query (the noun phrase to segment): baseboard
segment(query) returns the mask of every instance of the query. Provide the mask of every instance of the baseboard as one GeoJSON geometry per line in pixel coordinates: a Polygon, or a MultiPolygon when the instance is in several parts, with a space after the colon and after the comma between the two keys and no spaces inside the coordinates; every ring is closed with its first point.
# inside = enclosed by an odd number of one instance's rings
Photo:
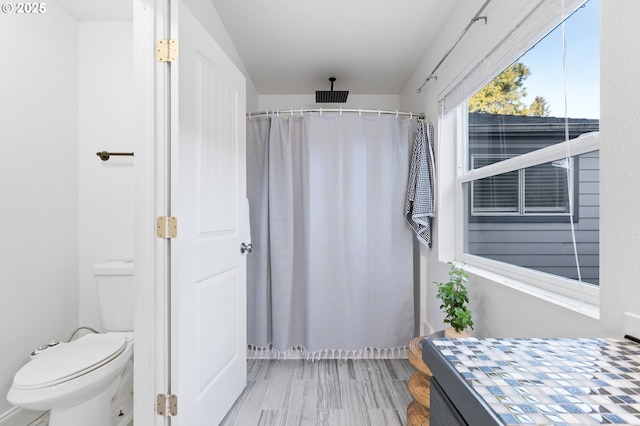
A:
{"type": "Polygon", "coordinates": [[[624,312],[623,333],[624,334],[633,336],[640,339],[640,315],[634,313],[628,312],[624,312]]]}
{"type": "Polygon", "coordinates": [[[23,409],[18,407],[14,407],[0,415],[0,426],[46,426],[48,423],[48,412],[41,412],[23,409]]]}
{"type": "Polygon", "coordinates": [[[427,322],[425,321],[424,320],[421,324],[421,335],[424,336],[428,336],[434,333],[435,332],[433,327],[427,322]]]}

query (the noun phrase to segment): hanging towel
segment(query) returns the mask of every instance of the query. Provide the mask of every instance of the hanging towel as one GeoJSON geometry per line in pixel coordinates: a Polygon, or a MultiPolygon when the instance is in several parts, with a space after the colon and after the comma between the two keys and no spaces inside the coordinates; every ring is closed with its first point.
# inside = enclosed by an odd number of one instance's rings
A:
{"type": "Polygon", "coordinates": [[[432,244],[431,233],[431,222],[435,215],[434,188],[435,184],[434,176],[433,135],[433,127],[422,120],[415,135],[405,202],[405,218],[416,234],[417,239],[430,248],[432,244]]]}

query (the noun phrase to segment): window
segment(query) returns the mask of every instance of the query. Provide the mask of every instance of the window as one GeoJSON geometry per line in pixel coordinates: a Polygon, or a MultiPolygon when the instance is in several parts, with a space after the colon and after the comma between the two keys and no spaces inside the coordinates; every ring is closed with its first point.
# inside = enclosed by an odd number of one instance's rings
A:
{"type": "Polygon", "coordinates": [[[462,214],[458,228],[462,235],[461,257],[471,264],[502,273],[514,267],[512,276],[529,275],[532,282],[571,283],[599,285],[599,101],[598,0],[589,0],[559,26],[472,96],[456,111],[456,117],[463,117],[458,125],[464,136],[458,162],[462,166],[458,181],[462,214]]]}
{"type": "MultiPolygon", "coordinates": [[[[548,179],[543,179],[542,184],[554,189],[550,191],[541,191],[544,204],[537,201],[534,209],[542,220],[513,221],[501,211],[491,218],[494,220],[474,221],[468,214],[465,226],[465,253],[483,258],[587,283],[599,284],[599,259],[598,174],[599,164],[598,151],[594,149],[598,143],[597,133],[575,141],[574,150],[586,151],[582,154],[573,156],[568,161],[574,169],[571,176],[579,176],[580,184],[573,187],[579,187],[579,193],[574,197],[580,200],[580,205],[575,207],[573,217],[580,217],[579,221],[549,219],[549,211],[558,208],[564,204],[556,199],[556,195],[561,194],[568,208],[567,177],[567,170],[553,165],[557,161],[561,167],[566,160],[564,158],[477,179],[471,179],[462,183],[463,193],[466,197],[475,190],[477,184],[488,179],[500,178],[506,175],[514,176],[513,181],[521,176],[534,175],[531,179],[539,182],[536,170],[542,170],[545,175],[549,168],[559,169],[559,185],[551,185],[548,179]],[[575,248],[579,252],[577,257],[574,252],[575,248]]],[[[527,194],[511,201],[515,204],[518,200],[522,208],[527,209],[527,194]]],[[[471,195],[469,205],[465,211],[474,211],[474,201],[471,195]]],[[[563,149],[560,145],[556,151],[557,155],[563,155],[563,149]]],[[[557,212],[560,217],[566,219],[569,213],[557,212]]],[[[533,158],[529,161],[534,164],[540,161],[533,158]]]]}

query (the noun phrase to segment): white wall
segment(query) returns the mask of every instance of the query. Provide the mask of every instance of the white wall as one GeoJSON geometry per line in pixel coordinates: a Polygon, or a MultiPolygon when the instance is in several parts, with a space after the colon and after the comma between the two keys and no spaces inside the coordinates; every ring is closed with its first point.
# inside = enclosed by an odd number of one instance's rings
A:
{"type": "MultiPolygon", "coordinates": [[[[476,327],[474,334],[480,336],[618,336],[634,331],[626,327],[624,312],[640,312],[640,287],[634,282],[640,271],[640,261],[637,255],[640,251],[638,211],[640,207],[640,184],[636,160],[640,155],[640,147],[636,142],[640,127],[636,112],[640,106],[640,87],[633,73],[640,65],[640,31],[635,24],[640,17],[640,4],[630,3],[621,8],[614,3],[603,1],[601,5],[601,185],[601,235],[600,239],[601,289],[600,316],[598,320],[504,286],[495,281],[471,277],[470,291],[476,327]]],[[[501,33],[509,29],[504,23],[510,16],[521,12],[504,8],[489,14],[489,26],[468,36],[454,51],[438,73],[438,80],[428,82],[420,96],[415,92],[448,48],[453,44],[468,21],[483,3],[479,0],[464,5],[466,10],[457,9],[455,15],[442,30],[440,40],[426,54],[401,94],[401,107],[415,109],[423,105],[429,121],[437,125],[438,110],[437,95],[469,64],[469,58],[478,57],[493,46],[501,33]]],[[[422,265],[426,270],[422,284],[427,293],[422,298],[426,333],[444,328],[433,282],[446,280],[448,267],[437,259],[445,241],[452,236],[436,232],[433,250],[423,250],[422,265]]],[[[439,145],[437,155],[441,159],[452,159],[453,147],[439,145]]],[[[455,163],[440,163],[438,173],[454,173],[455,163]]],[[[449,219],[441,205],[437,225],[449,219]]],[[[444,195],[449,188],[439,187],[444,195]]]]}
{"type": "Polygon", "coordinates": [[[10,414],[11,408],[5,398],[14,374],[28,359],[30,353],[35,347],[52,339],[67,339],[78,323],[78,166],[78,36],[76,22],[53,2],[47,2],[47,13],[38,16],[0,14],[0,38],[3,42],[3,56],[0,71],[0,135],[2,151],[0,158],[0,193],[2,197],[1,214],[3,229],[0,244],[0,335],[0,354],[0,421],[10,414]]]}
{"type": "MultiPolygon", "coordinates": [[[[346,103],[329,103],[317,104],[315,101],[315,93],[311,94],[289,95],[259,95],[259,108],[252,110],[248,109],[249,112],[277,109],[284,109],[317,108],[321,107],[330,109],[347,108],[377,109],[394,111],[399,109],[399,95],[365,95],[349,94],[346,103]]],[[[414,112],[423,112],[421,110],[414,112]]]]}
{"type": "Polygon", "coordinates": [[[640,288],[636,281],[640,271],[640,223],[638,219],[640,208],[640,182],[638,170],[640,122],[637,115],[640,108],[640,86],[636,73],[640,66],[640,29],[637,24],[640,17],[640,2],[631,2],[622,7],[617,2],[601,1],[601,182],[600,186],[601,210],[600,260],[601,264],[601,318],[606,329],[619,332],[624,312],[640,313],[640,288]]]}
{"type": "Polygon", "coordinates": [[[121,152],[133,152],[135,131],[134,114],[133,57],[133,22],[80,22],[78,26],[79,40],[79,175],[79,267],[80,325],[101,329],[96,290],[91,266],[99,262],[118,259],[133,259],[134,243],[134,157],[112,157],[107,161],[100,160],[95,154],[100,151],[121,152]]]}

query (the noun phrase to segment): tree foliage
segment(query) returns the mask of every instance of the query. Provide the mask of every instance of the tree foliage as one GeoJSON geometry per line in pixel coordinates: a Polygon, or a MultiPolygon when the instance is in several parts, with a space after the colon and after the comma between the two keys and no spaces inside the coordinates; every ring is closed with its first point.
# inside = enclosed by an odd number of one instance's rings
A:
{"type": "Polygon", "coordinates": [[[530,69],[524,64],[518,62],[511,65],[473,96],[468,102],[469,112],[481,112],[494,114],[513,115],[548,116],[550,112],[550,108],[547,101],[541,96],[536,96],[531,105],[526,105],[522,100],[527,94],[524,82],[531,73],[530,69]]]}
{"type": "Polygon", "coordinates": [[[547,101],[541,96],[535,96],[534,100],[529,108],[527,115],[544,117],[549,116],[550,112],[550,107],[547,101]]]}

